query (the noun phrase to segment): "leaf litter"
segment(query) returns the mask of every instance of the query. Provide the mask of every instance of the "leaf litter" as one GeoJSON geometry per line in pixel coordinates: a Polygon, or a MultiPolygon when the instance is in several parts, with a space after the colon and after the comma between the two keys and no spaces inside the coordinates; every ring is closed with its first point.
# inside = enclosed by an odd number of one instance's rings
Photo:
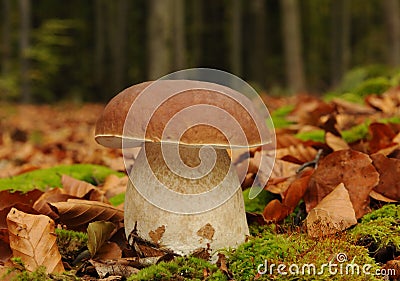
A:
{"type": "MultiPolygon", "coordinates": [[[[264,190],[275,195],[266,197],[266,202],[259,201],[260,211],[247,214],[252,221],[261,224],[274,222],[279,224],[302,211],[308,216],[303,222],[306,232],[313,237],[334,235],[347,229],[371,209],[386,203],[399,201],[400,128],[399,123],[400,88],[396,87],[381,95],[370,95],[366,97],[366,104],[357,106],[337,99],[326,103],[315,97],[297,96],[291,99],[291,104],[297,104],[278,118],[287,119],[284,127],[276,129],[277,158],[264,190]]],[[[33,270],[41,263],[47,266],[52,262],[48,270],[59,271],[63,264],[72,269],[75,264],[56,258],[51,261],[44,258],[38,263],[35,252],[29,251],[29,247],[39,235],[47,247],[54,244],[55,234],[54,227],[91,233],[86,250],[90,255],[83,255],[76,260],[82,274],[87,274],[88,263],[94,268],[100,278],[115,275],[127,277],[141,269],[162,259],[169,260],[172,253],[149,241],[143,241],[133,235],[133,241],[128,242],[123,230],[123,210],[110,204],[110,197],[124,193],[128,178],[110,175],[103,184],[95,185],[62,174],[60,186],[49,186],[44,190],[35,190],[25,193],[1,191],[0,200],[0,236],[1,262],[7,265],[14,252],[28,252],[25,264],[27,269],[33,270]],[[30,225],[33,236],[23,236],[27,243],[14,244],[18,231],[26,231],[30,225]],[[19,213],[18,219],[9,212],[19,213]],[[22,218],[27,221],[18,226],[22,218]]],[[[14,176],[60,164],[88,163],[104,165],[119,171],[125,171],[120,150],[104,149],[93,142],[92,134],[93,126],[102,107],[95,105],[89,105],[76,109],[76,114],[65,113],[58,109],[57,113],[60,118],[57,122],[52,118],[26,118],[41,112],[43,116],[53,116],[55,109],[50,107],[18,106],[17,111],[23,111],[25,116],[17,114],[5,119],[1,126],[7,129],[0,133],[1,177],[14,176]],[[78,123],[86,126],[70,126],[78,123]],[[78,116],[76,120],[70,116],[78,116]]],[[[263,164],[260,156],[267,151],[256,147],[247,156],[235,155],[233,161],[243,177],[242,189],[246,189],[254,183],[258,184],[255,174],[259,173],[268,178],[271,160],[263,164]]],[[[220,255],[219,269],[231,279],[228,259],[220,255]]],[[[57,250],[57,246],[41,249],[57,250]]],[[[204,277],[209,275],[205,268],[204,277]]]]}

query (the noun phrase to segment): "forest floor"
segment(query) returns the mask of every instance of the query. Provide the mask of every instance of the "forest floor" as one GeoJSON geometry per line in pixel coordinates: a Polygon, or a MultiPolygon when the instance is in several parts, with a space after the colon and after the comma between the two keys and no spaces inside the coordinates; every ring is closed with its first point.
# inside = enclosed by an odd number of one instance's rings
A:
{"type": "Polygon", "coordinates": [[[400,276],[400,140],[400,88],[396,87],[379,94],[367,95],[357,104],[343,98],[329,99],[305,95],[281,98],[264,97],[264,101],[270,110],[276,131],[276,161],[270,177],[262,162],[271,152],[262,148],[251,149],[249,157],[232,154],[232,161],[245,180],[242,185],[251,237],[236,249],[225,249],[216,254],[205,251],[190,257],[175,257],[156,245],[145,244],[130,245],[123,232],[123,198],[127,179],[121,150],[101,147],[94,140],[94,125],[104,106],[97,104],[18,105],[14,104],[0,104],[0,276],[4,280],[105,280],[295,280],[301,275],[301,280],[398,280],[400,276]],[[248,197],[249,187],[253,185],[257,174],[267,182],[261,194],[251,201],[248,197]],[[302,266],[314,263],[317,271],[301,272],[302,266]],[[357,265],[360,272],[348,272],[348,265],[357,265]],[[215,259],[213,264],[207,261],[212,255],[215,259]]]}

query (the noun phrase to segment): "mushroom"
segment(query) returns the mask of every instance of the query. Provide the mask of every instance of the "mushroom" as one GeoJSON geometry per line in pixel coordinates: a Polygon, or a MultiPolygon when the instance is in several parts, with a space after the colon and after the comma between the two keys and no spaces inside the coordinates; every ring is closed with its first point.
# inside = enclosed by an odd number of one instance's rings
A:
{"type": "Polygon", "coordinates": [[[180,255],[188,255],[201,248],[219,249],[236,246],[244,241],[249,233],[240,181],[226,149],[245,148],[263,145],[269,142],[269,134],[265,121],[257,113],[251,101],[245,96],[230,88],[212,83],[188,80],[161,80],[154,82],[145,82],[126,89],[114,97],[106,106],[96,125],[95,138],[98,143],[107,147],[124,149],[124,156],[128,155],[129,148],[143,146],[128,173],[130,177],[125,196],[124,224],[127,237],[133,232],[141,238],[161,245],[180,255]]]}

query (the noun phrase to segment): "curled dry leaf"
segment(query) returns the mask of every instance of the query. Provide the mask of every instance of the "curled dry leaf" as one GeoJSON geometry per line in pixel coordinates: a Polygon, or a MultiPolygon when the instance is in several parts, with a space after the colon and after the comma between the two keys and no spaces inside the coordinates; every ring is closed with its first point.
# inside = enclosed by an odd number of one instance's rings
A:
{"type": "Polygon", "coordinates": [[[380,175],[379,181],[378,185],[374,189],[374,191],[388,198],[393,200],[400,201],[400,159],[388,158],[382,154],[378,153],[371,155],[372,161],[373,159],[373,164],[380,175]]]}
{"type": "Polygon", "coordinates": [[[20,257],[28,270],[33,271],[40,266],[45,266],[47,273],[60,273],[64,271],[64,269],[56,241],[54,222],[49,217],[42,215],[33,215],[22,212],[12,207],[7,217],[7,221],[10,238],[10,245],[14,257],[20,257]]]}
{"type": "Polygon", "coordinates": [[[55,220],[59,218],[59,217],[56,212],[55,212],[50,208],[49,203],[61,202],[65,202],[69,199],[77,198],[76,197],[65,193],[62,189],[58,188],[54,188],[47,191],[40,196],[36,201],[33,206],[34,209],[41,214],[47,215],[48,216],[55,220]]]}
{"type": "Polygon", "coordinates": [[[99,261],[91,260],[89,261],[94,267],[100,278],[104,278],[107,276],[121,276],[125,278],[127,278],[132,275],[139,272],[139,269],[138,269],[134,267],[125,259],[117,259],[113,260],[109,260],[99,261]]]}
{"type": "Polygon", "coordinates": [[[380,123],[373,123],[369,125],[369,132],[371,136],[372,136],[370,141],[369,142],[369,147],[370,153],[374,153],[384,148],[385,148],[389,147],[393,145],[393,140],[396,135],[390,126],[386,124],[380,123]]]}
{"type": "Polygon", "coordinates": [[[95,221],[101,221],[101,220],[114,222],[118,222],[123,221],[123,211],[117,208],[105,203],[96,201],[92,201],[76,199],[70,199],[66,202],[62,202],[54,203],[50,204],[55,207],[62,223],[66,224],[70,229],[80,230],[84,231],[89,223],[95,221]]]}
{"type": "Polygon", "coordinates": [[[369,195],[371,191],[378,183],[380,176],[372,164],[372,161],[368,155],[354,150],[342,150],[331,153],[320,161],[318,166],[311,177],[308,188],[304,196],[307,212],[312,209],[339,184],[343,183],[349,193],[350,199],[353,205],[357,218],[359,218],[369,211],[369,195]]]}
{"type": "Polygon", "coordinates": [[[105,196],[104,192],[95,186],[87,182],[76,179],[66,175],[63,175],[61,180],[64,192],[67,194],[80,198],[84,198],[89,200],[103,202],[108,203],[108,201],[105,196]]]}
{"type": "Polygon", "coordinates": [[[88,249],[91,254],[92,258],[94,256],[103,245],[110,237],[111,233],[115,230],[115,226],[113,223],[105,221],[97,221],[95,222],[89,223],[87,230],[88,236],[88,249]]]}
{"type": "Polygon", "coordinates": [[[292,211],[289,207],[281,203],[278,199],[273,199],[275,200],[270,201],[264,209],[263,212],[263,217],[266,222],[277,222],[281,221],[287,217],[292,211]]]}
{"type": "Polygon", "coordinates": [[[102,187],[102,190],[107,198],[110,198],[116,195],[123,193],[125,193],[127,185],[127,184],[129,180],[128,176],[120,177],[117,176],[117,175],[111,174],[107,176],[102,187]]]}
{"type": "Polygon", "coordinates": [[[318,205],[309,212],[306,219],[307,231],[308,234],[313,237],[320,237],[337,233],[344,230],[353,225],[357,224],[357,220],[355,214],[352,203],[350,200],[349,194],[343,183],[340,183],[333,191],[320,201],[318,205]]]}

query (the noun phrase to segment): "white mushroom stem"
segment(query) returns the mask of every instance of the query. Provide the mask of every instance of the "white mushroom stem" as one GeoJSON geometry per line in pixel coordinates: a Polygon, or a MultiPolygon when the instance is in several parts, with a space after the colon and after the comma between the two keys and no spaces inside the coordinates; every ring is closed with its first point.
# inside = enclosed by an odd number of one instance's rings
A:
{"type": "Polygon", "coordinates": [[[215,149],[215,164],[209,173],[197,179],[188,179],[173,173],[169,167],[178,171],[181,167],[181,160],[189,167],[197,167],[200,163],[199,154],[200,148],[179,147],[180,157],[168,162],[169,168],[165,162],[160,144],[146,143],[134,163],[131,173],[132,182],[128,183],[125,201],[125,229],[127,237],[136,228],[137,234],[142,238],[159,244],[164,247],[168,248],[178,254],[187,255],[200,248],[207,248],[208,243],[212,250],[236,246],[244,241],[249,232],[245,214],[243,197],[238,178],[225,149],[215,149]],[[168,211],[168,206],[179,209],[179,203],[183,206],[187,203],[181,200],[170,202],[168,197],[161,197],[163,186],[182,198],[187,194],[198,194],[207,195],[215,188],[213,198],[200,202],[199,208],[203,207],[211,202],[220,200],[221,204],[207,211],[193,214],[185,214],[168,211]],[[148,201],[156,201],[161,208],[148,201]],[[148,200],[141,195],[147,193],[148,200]],[[154,200],[150,197],[159,197],[154,200]],[[229,196],[229,190],[233,191],[229,196]]]}

